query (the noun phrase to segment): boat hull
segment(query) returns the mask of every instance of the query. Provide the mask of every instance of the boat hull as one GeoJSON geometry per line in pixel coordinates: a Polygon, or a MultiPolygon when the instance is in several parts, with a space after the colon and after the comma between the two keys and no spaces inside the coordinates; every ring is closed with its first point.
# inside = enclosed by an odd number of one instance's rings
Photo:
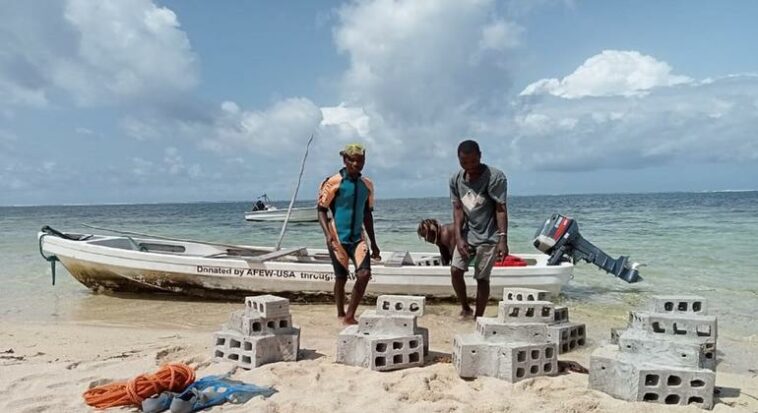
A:
{"type": "MultiPolygon", "coordinates": [[[[271,222],[283,222],[287,215],[287,209],[277,209],[275,210],[251,211],[245,213],[245,219],[248,221],[271,222]]],[[[307,208],[293,208],[288,222],[318,222],[318,215],[316,207],[309,207],[307,208]]]]}
{"type": "MultiPolygon", "coordinates": [[[[45,254],[54,254],[73,277],[86,286],[98,292],[175,294],[209,298],[227,298],[264,293],[309,296],[330,295],[333,289],[334,275],[325,250],[307,250],[307,254],[270,261],[256,262],[249,257],[235,257],[219,256],[225,248],[152,240],[128,240],[123,237],[95,237],[88,241],[74,241],[52,236],[44,236],[41,242],[45,254]],[[127,248],[129,243],[136,244],[142,245],[170,245],[184,249],[185,253],[165,252],[145,252],[127,248]]],[[[438,265],[439,256],[432,253],[412,253],[415,265],[390,266],[379,263],[372,264],[372,279],[367,289],[367,296],[383,294],[409,294],[444,298],[453,296],[449,267],[438,265]]],[[[502,287],[526,287],[543,289],[557,294],[571,277],[573,266],[568,262],[554,267],[545,265],[547,255],[538,254],[523,254],[524,259],[534,264],[526,267],[495,267],[491,277],[491,298],[501,298],[502,287]]],[[[468,295],[476,295],[476,282],[468,279],[468,295]]],[[[348,290],[355,277],[351,273],[348,282],[348,290]]],[[[263,254],[267,249],[258,248],[263,254]]]]}

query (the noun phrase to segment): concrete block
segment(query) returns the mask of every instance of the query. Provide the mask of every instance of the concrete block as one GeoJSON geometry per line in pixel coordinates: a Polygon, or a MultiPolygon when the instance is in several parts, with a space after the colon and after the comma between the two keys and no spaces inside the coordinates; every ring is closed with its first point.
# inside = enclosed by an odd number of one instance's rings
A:
{"type": "Polygon", "coordinates": [[[548,337],[548,341],[556,345],[560,354],[566,353],[575,349],[586,346],[586,328],[584,324],[576,323],[564,323],[547,326],[548,337]]]}
{"type": "Polygon", "coordinates": [[[521,288],[505,287],[503,291],[503,301],[549,301],[549,292],[542,290],[525,288],[521,288]]]}
{"type": "Polygon", "coordinates": [[[272,317],[270,318],[262,317],[258,311],[249,311],[246,309],[235,311],[231,313],[229,323],[227,324],[230,328],[240,332],[245,335],[279,334],[281,332],[287,332],[292,326],[292,317],[288,315],[280,317],[272,317]]]}
{"type": "Polygon", "coordinates": [[[459,334],[454,337],[452,360],[454,366],[459,376],[465,378],[475,378],[479,376],[485,376],[496,377],[498,372],[498,349],[502,344],[485,341],[482,337],[474,333],[472,334],[459,334]]]}
{"type": "Polygon", "coordinates": [[[359,316],[358,333],[366,335],[403,335],[414,334],[417,327],[417,321],[414,315],[392,313],[386,314],[378,314],[373,310],[366,310],[359,316]]]}
{"type": "Polygon", "coordinates": [[[498,309],[498,317],[501,322],[509,323],[513,322],[526,323],[533,323],[537,322],[546,323],[551,323],[554,319],[554,303],[543,301],[516,302],[514,301],[500,301],[498,309]]]}
{"type": "Polygon", "coordinates": [[[621,333],[622,333],[627,329],[625,328],[611,328],[610,331],[610,336],[609,343],[612,344],[618,344],[618,339],[621,333]]]}
{"type": "Polygon", "coordinates": [[[276,318],[290,316],[289,304],[289,300],[284,298],[279,297],[272,295],[260,295],[258,296],[250,296],[245,298],[245,302],[246,308],[250,311],[257,311],[264,318],[276,318]]]}
{"type": "Polygon", "coordinates": [[[347,326],[339,335],[337,342],[336,362],[343,364],[368,368],[371,353],[367,337],[362,334],[358,333],[358,325],[347,326]]]}
{"type": "Polygon", "coordinates": [[[365,339],[369,344],[370,354],[369,366],[372,370],[379,371],[387,371],[413,367],[418,367],[422,366],[424,361],[423,352],[423,337],[420,335],[409,335],[405,336],[388,336],[372,337],[370,336],[365,339]]]}
{"type": "Polygon", "coordinates": [[[701,315],[707,315],[707,302],[705,298],[699,296],[673,295],[661,296],[655,296],[651,297],[649,307],[651,312],[668,313],[679,313],[701,315]]]}
{"type": "Polygon", "coordinates": [[[565,323],[569,322],[569,309],[565,306],[555,306],[554,311],[554,315],[553,324],[558,324],[565,323]]]}
{"type": "Polygon", "coordinates": [[[418,326],[415,330],[414,333],[416,335],[421,335],[423,340],[423,355],[426,356],[429,354],[429,332],[428,328],[418,326]]]}
{"type": "Polygon", "coordinates": [[[703,343],[710,342],[715,343],[717,336],[717,321],[715,316],[705,316],[689,314],[672,314],[641,312],[630,312],[629,317],[629,327],[649,332],[658,335],[666,336],[675,339],[681,339],[692,340],[703,343]]]}
{"type": "Polygon", "coordinates": [[[498,348],[498,369],[496,377],[512,383],[529,378],[540,376],[550,376],[557,374],[557,356],[558,350],[556,344],[552,343],[544,343],[540,344],[528,343],[517,343],[504,344],[498,348]]]}
{"type": "Polygon", "coordinates": [[[381,295],[377,298],[376,309],[377,314],[404,314],[418,316],[423,316],[425,304],[425,297],[421,296],[386,295],[381,295]]]}
{"type": "Polygon", "coordinates": [[[598,349],[591,355],[589,384],[590,388],[601,391],[620,399],[631,401],[641,401],[675,405],[686,405],[693,404],[702,408],[709,409],[713,407],[713,394],[715,382],[715,372],[704,369],[675,367],[661,368],[646,363],[642,357],[635,358],[621,352],[614,346],[605,346],[598,349]]]}
{"type": "Polygon", "coordinates": [[[526,342],[545,343],[549,342],[548,333],[548,325],[543,323],[502,323],[499,318],[481,317],[476,318],[476,331],[486,340],[492,342],[511,342],[515,341],[526,342]]]}
{"type": "Polygon", "coordinates": [[[289,333],[276,335],[250,336],[245,336],[238,332],[219,332],[214,335],[214,349],[213,360],[231,362],[240,367],[249,369],[265,364],[282,361],[296,361],[299,349],[299,329],[291,328],[289,333]],[[223,343],[219,342],[224,339],[223,343]]]}
{"type": "Polygon", "coordinates": [[[649,364],[677,367],[700,368],[715,370],[716,365],[715,344],[665,339],[658,335],[654,335],[638,330],[629,329],[624,331],[618,338],[619,349],[621,353],[634,353],[645,359],[649,364]]]}

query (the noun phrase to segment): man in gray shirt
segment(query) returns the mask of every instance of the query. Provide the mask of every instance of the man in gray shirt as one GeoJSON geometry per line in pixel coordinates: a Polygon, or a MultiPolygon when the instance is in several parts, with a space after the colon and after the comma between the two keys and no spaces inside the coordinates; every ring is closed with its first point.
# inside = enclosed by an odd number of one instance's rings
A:
{"type": "Polygon", "coordinates": [[[507,179],[502,171],[481,163],[481,152],[477,143],[472,140],[465,140],[459,144],[457,153],[461,169],[450,178],[450,191],[453,208],[454,226],[457,241],[451,264],[451,276],[453,288],[462,307],[461,316],[466,318],[483,316],[489,296],[490,288],[489,276],[494,263],[508,255],[509,251],[507,237],[508,222],[506,201],[507,187],[507,179]],[[474,261],[474,278],[477,282],[476,312],[472,312],[467,300],[466,285],[463,276],[468,270],[470,261],[474,261]]]}

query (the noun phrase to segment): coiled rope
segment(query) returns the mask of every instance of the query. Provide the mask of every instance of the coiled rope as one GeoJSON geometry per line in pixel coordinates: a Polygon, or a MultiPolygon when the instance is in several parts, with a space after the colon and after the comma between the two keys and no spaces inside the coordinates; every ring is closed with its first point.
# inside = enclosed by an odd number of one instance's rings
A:
{"type": "Polygon", "coordinates": [[[92,388],[83,393],[86,404],[96,408],[103,408],[132,405],[140,406],[143,400],[164,391],[180,392],[195,381],[195,371],[189,366],[182,363],[171,363],[161,367],[153,374],[141,374],[128,381],[116,382],[92,388]]]}

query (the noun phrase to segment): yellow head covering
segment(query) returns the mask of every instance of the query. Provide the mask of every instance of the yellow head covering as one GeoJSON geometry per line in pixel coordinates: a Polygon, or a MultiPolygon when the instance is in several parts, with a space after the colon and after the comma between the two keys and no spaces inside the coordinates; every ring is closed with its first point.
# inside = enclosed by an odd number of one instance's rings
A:
{"type": "Polygon", "coordinates": [[[363,145],[356,143],[352,143],[346,145],[340,153],[340,155],[344,156],[348,156],[365,155],[365,149],[363,145]]]}

